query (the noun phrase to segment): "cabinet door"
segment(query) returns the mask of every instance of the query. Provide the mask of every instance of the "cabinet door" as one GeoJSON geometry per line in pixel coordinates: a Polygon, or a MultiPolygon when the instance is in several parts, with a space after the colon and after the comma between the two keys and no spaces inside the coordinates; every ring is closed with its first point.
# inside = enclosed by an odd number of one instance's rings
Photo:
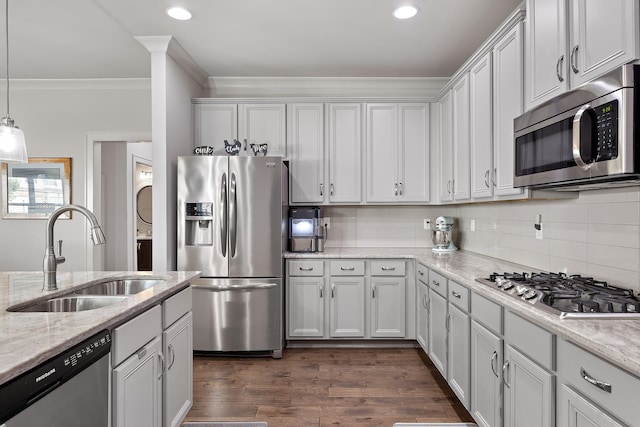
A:
{"type": "Polygon", "coordinates": [[[514,119],[523,113],[523,66],[522,23],[518,22],[496,45],[493,50],[493,128],[494,166],[493,175],[494,194],[499,196],[523,194],[523,188],[513,188],[514,172],[514,131],[513,123],[514,119]]]}
{"type": "Polygon", "coordinates": [[[165,367],[163,389],[163,426],[168,427],[178,427],[193,404],[193,320],[192,315],[190,311],[163,332],[163,350],[165,361],[165,367]]]}
{"type": "Polygon", "coordinates": [[[360,203],[362,199],[361,191],[362,173],[362,118],[361,104],[328,104],[328,134],[329,155],[328,159],[329,175],[329,188],[324,190],[329,192],[329,202],[334,203],[360,203]]]}
{"type": "Polygon", "coordinates": [[[330,337],[364,337],[365,333],[365,328],[364,277],[338,277],[332,276],[330,280],[330,291],[331,295],[330,306],[330,337]]]}
{"type": "Polygon", "coordinates": [[[569,2],[571,6],[571,25],[570,64],[571,86],[574,87],[590,80],[607,71],[631,61],[637,58],[639,9],[638,1],[622,0],[592,1],[579,0],[569,2]]]}
{"type": "Polygon", "coordinates": [[[224,141],[225,139],[231,143],[238,138],[238,113],[236,104],[194,104],[194,147],[206,145],[213,147],[215,155],[226,155],[224,141]]]}
{"type": "MultiPolygon", "coordinates": [[[[267,156],[286,156],[286,108],[285,104],[240,104],[239,109],[239,132],[242,143],[246,140],[248,144],[267,144],[268,148],[267,156]]],[[[249,155],[253,155],[250,148],[246,147],[249,151],[249,155]]]]}
{"type": "Polygon", "coordinates": [[[324,106],[320,103],[312,104],[288,104],[289,143],[291,164],[290,186],[291,203],[320,204],[326,200],[325,196],[324,179],[324,106]]]}
{"type": "Polygon", "coordinates": [[[366,126],[366,156],[367,160],[366,197],[366,202],[395,202],[399,193],[396,168],[398,163],[397,140],[397,104],[367,104],[366,109],[367,113],[366,126]]]}
{"type": "Polygon", "coordinates": [[[471,387],[470,391],[471,403],[471,414],[480,427],[497,427],[502,426],[502,383],[500,367],[502,366],[503,352],[503,340],[473,320],[471,327],[471,387]]]}
{"type": "Polygon", "coordinates": [[[586,399],[566,384],[560,384],[558,400],[559,404],[557,418],[557,423],[558,427],[623,427],[623,425],[615,420],[602,410],[586,399]]]}
{"type": "Polygon", "coordinates": [[[469,75],[465,74],[452,88],[453,106],[453,176],[452,187],[454,195],[454,200],[468,200],[470,197],[470,161],[469,157],[470,153],[469,136],[469,75]]]}
{"type": "Polygon", "coordinates": [[[113,427],[160,427],[162,420],[162,379],[161,356],[161,337],[156,337],[145,346],[115,368],[112,375],[114,396],[113,403],[113,427]]]}
{"type": "Polygon", "coordinates": [[[287,290],[288,296],[288,337],[324,337],[324,277],[289,277],[287,290]]]}
{"type": "Polygon", "coordinates": [[[440,101],[439,105],[440,111],[440,175],[439,196],[441,202],[452,201],[453,197],[452,185],[453,177],[453,101],[452,92],[450,89],[440,101]]]}
{"type": "Polygon", "coordinates": [[[469,94],[470,110],[469,114],[470,132],[471,176],[471,197],[476,199],[493,197],[493,187],[491,181],[491,177],[493,169],[492,149],[493,145],[492,134],[492,75],[491,52],[482,57],[471,69],[469,73],[470,82],[469,86],[470,96],[469,94]]]}
{"type": "Polygon", "coordinates": [[[567,90],[569,86],[568,65],[569,59],[566,54],[567,48],[566,0],[526,0],[527,18],[525,24],[525,101],[527,110],[567,90]]]}
{"type": "Polygon", "coordinates": [[[417,341],[425,352],[428,352],[428,300],[429,296],[428,291],[428,286],[422,281],[416,281],[417,291],[416,307],[417,319],[416,325],[417,333],[417,341]]]}
{"type": "Polygon", "coordinates": [[[505,363],[503,367],[504,397],[504,427],[550,427],[554,426],[555,377],[509,345],[505,347],[505,363]]]}
{"type": "Polygon", "coordinates": [[[466,408],[470,409],[470,358],[471,354],[470,349],[470,316],[453,304],[449,304],[448,307],[448,365],[448,382],[454,392],[466,408]]]}
{"type": "Polygon", "coordinates": [[[378,277],[372,277],[370,293],[371,310],[370,331],[371,337],[392,337],[401,338],[405,337],[406,331],[406,312],[405,305],[406,279],[403,277],[390,277],[386,278],[378,277]]]}
{"type": "Polygon", "coordinates": [[[429,178],[430,174],[429,147],[429,106],[425,103],[415,104],[399,104],[398,108],[399,116],[398,120],[399,126],[398,146],[399,154],[398,177],[399,201],[406,202],[429,202],[429,178]]]}
{"type": "Polygon", "coordinates": [[[429,289],[429,354],[430,358],[443,377],[447,379],[447,330],[446,326],[447,320],[447,303],[446,299],[431,289],[429,289]]]}

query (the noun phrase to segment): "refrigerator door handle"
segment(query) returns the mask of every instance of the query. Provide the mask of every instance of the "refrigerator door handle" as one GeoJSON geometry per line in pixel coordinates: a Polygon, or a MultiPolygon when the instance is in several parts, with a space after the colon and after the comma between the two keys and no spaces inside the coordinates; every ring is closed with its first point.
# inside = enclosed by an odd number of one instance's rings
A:
{"type": "Polygon", "coordinates": [[[226,173],[223,173],[222,177],[221,188],[220,195],[221,193],[220,207],[221,205],[220,214],[220,232],[221,248],[222,256],[226,258],[227,246],[228,225],[227,204],[227,184],[226,173]]]}
{"type": "Polygon", "coordinates": [[[230,233],[230,256],[235,257],[236,252],[237,230],[237,196],[236,181],[236,177],[234,173],[231,174],[230,189],[229,211],[230,219],[230,225],[229,229],[230,233]]]}
{"type": "Polygon", "coordinates": [[[247,290],[258,289],[269,289],[274,288],[279,285],[273,283],[258,283],[236,284],[232,284],[224,283],[226,284],[212,285],[193,285],[193,288],[196,288],[205,290],[209,290],[213,292],[220,291],[247,290]]]}

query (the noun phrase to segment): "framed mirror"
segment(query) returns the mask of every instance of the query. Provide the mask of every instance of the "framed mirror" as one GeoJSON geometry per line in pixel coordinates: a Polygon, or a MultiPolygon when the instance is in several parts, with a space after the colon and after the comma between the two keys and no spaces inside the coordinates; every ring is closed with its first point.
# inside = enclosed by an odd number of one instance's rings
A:
{"type": "Polygon", "coordinates": [[[136,206],[137,214],[140,220],[146,224],[152,225],[152,185],[148,185],[143,187],[138,191],[136,201],[136,206]]]}
{"type": "MultiPolygon", "coordinates": [[[[71,202],[71,158],[29,158],[28,163],[2,163],[2,219],[46,219],[56,209],[71,202]]],[[[71,218],[71,212],[65,212],[60,218],[71,218]]]]}

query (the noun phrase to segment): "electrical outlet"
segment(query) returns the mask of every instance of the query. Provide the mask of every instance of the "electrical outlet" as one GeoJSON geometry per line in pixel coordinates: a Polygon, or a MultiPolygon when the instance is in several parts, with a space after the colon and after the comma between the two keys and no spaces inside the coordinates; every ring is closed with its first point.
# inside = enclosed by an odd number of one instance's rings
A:
{"type": "Polygon", "coordinates": [[[324,217],[323,222],[324,220],[324,225],[326,229],[330,229],[330,217],[324,217]]]}
{"type": "Polygon", "coordinates": [[[541,240],[543,239],[543,225],[541,224],[539,224],[539,230],[537,227],[536,230],[535,235],[536,239],[541,240]]]}
{"type": "Polygon", "coordinates": [[[470,225],[469,227],[471,232],[474,232],[476,227],[476,223],[474,219],[471,219],[470,221],[470,225]]]}
{"type": "Polygon", "coordinates": [[[424,221],[424,225],[423,226],[424,230],[430,230],[431,228],[431,223],[430,219],[425,218],[423,221],[424,221]]]}

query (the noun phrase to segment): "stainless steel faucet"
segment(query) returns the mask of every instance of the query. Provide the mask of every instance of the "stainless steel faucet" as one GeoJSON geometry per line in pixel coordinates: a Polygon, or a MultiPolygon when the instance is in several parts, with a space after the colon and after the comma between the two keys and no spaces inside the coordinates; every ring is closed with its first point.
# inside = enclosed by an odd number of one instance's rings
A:
{"type": "Polygon", "coordinates": [[[43,261],[43,265],[44,281],[43,290],[48,291],[57,290],[57,281],[56,279],[57,265],[65,262],[65,258],[61,255],[62,249],[62,240],[59,240],[59,256],[55,256],[54,245],[54,226],[56,221],[60,215],[68,211],[76,211],[81,213],[88,219],[91,224],[91,238],[94,245],[104,244],[106,240],[105,236],[96,218],[92,212],[85,208],[79,205],[69,204],[61,207],[56,210],[49,216],[46,227],[46,234],[45,253],[43,261]]]}

